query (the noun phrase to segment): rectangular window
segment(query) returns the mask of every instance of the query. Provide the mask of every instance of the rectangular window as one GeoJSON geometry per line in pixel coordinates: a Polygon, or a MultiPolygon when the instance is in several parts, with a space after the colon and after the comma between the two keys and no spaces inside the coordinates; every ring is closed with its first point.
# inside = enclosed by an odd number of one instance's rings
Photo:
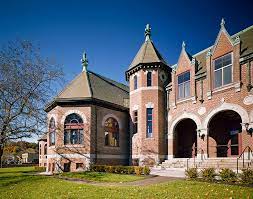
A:
{"type": "Polygon", "coordinates": [[[137,76],[136,74],[134,77],[134,90],[136,90],[138,86],[138,82],[136,81],[138,81],[137,76]]]}
{"type": "Polygon", "coordinates": [[[134,134],[138,132],[138,111],[134,111],[133,113],[133,117],[134,129],[134,133],[133,131],[134,134]]]}
{"type": "Polygon", "coordinates": [[[181,99],[186,98],[190,96],[190,72],[188,72],[190,71],[186,72],[182,74],[178,75],[178,99],[181,99]]]}
{"type": "Polygon", "coordinates": [[[215,60],[214,61],[214,87],[217,88],[228,84],[232,82],[232,57],[231,53],[228,54],[223,56],[215,60]]]}
{"type": "Polygon", "coordinates": [[[147,122],[147,138],[149,138],[153,137],[152,132],[153,132],[152,129],[153,124],[152,126],[153,114],[152,116],[153,112],[153,108],[147,108],[147,120],[146,118],[147,122]]]}
{"type": "Polygon", "coordinates": [[[153,86],[152,85],[152,72],[148,72],[147,75],[147,87],[153,86]]]}

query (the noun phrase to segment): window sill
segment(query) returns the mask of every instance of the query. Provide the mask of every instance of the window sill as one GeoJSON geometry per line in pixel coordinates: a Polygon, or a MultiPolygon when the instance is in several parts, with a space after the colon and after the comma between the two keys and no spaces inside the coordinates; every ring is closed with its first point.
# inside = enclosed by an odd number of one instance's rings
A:
{"type": "Polygon", "coordinates": [[[177,104],[185,102],[191,101],[192,97],[190,95],[190,97],[179,99],[177,99],[177,104]]]}
{"type": "Polygon", "coordinates": [[[77,147],[80,148],[85,146],[82,144],[64,144],[63,147],[77,147]]]}
{"type": "Polygon", "coordinates": [[[212,93],[216,93],[219,92],[233,88],[234,88],[235,83],[234,85],[234,83],[230,83],[230,84],[225,85],[214,89],[212,93]]]}
{"type": "Polygon", "coordinates": [[[120,146],[108,146],[104,145],[104,147],[109,148],[120,148],[120,146]]]}

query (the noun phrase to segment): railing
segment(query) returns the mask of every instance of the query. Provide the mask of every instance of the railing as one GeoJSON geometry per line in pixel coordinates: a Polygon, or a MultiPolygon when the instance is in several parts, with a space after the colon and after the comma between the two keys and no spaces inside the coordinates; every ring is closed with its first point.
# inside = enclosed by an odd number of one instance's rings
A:
{"type": "MultiPolygon", "coordinates": [[[[196,148],[192,149],[194,151],[193,155],[193,164],[195,168],[196,162],[195,164],[196,160],[196,156],[198,153],[199,151],[201,155],[201,162],[202,162],[206,159],[204,151],[202,148],[200,148],[194,147],[196,148]]],[[[189,167],[189,160],[192,159],[192,158],[188,158],[187,161],[187,171],[189,167]]]]}
{"type": "MultiPolygon", "coordinates": [[[[251,148],[249,147],[251,146],[247,146],[247,148],[246,146],[240,155],[237,159],[237,174],[239,170],[239,161],[242,157],[243,164],[243,168],[245,168],[245,155],[243,155],[247,152],[248,152],[247,157],[248,155],[247,159],[252,161],[253,159],[253,152],[251,148]]],[[[248,168],[249,166],[251,163],[252,162],[248,162],[248,168]]]]}

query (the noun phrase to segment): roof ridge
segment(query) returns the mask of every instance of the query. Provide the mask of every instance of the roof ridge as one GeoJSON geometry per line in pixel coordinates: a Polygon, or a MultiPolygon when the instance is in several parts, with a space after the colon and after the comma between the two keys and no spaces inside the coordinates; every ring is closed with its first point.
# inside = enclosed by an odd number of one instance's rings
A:
{"type": "Polygon", "coordinates": [[[122,88],[115,84],[118,83],[116,84],[121,84],[121,85],[126,87],[129,88],[128,86],[124,84],[111,79],[103,76],[94,72],[89,70],[88,72],[94,74],[95,75],[104,81],[122,90],[126,92],[130,92],[122,88]]]}
{"type": "MultiPolygon", "coordinates": [[[[248,27],[230,36],[230,37],[234,39],[234,37],[235,37],[241,34],[242,33],[243,33],[251,29],[253,29],[253,25],[252,25],[248,27]]],[[[191,56],[193,56],[194,57],[206,51],[207,50],[208,50],[214,46],[215,45],[212,45],[198,52],[191,56]]]]}

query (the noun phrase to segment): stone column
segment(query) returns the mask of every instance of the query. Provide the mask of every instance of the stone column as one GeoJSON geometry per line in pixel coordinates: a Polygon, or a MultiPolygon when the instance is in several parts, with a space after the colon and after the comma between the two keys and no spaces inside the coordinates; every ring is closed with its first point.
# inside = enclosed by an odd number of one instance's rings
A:
{"type": "Polygon", "coordinates": [[[210,100],[212,97],[212,67],[211,58],[212,52],[211,54],[211,49],[209,49],[206,55],[206,61],[207,77],[207,98],[210,100]]]}
{"type": "Polygon", "coordinates": [[[207,133],[207,129],[197,129],[197,149],[198,149],[197,153],[197,157],[198,159],[205,158],[205,160],[208,156],[207,152],[208,142],[207,133]]]}
{"type": "Polygon", "coordinates": [[[174,157],[173,152],[173,133],[172,132],[168,132],[168,159],[172,159],[174,157]]]}
{"type": "Polygon", "coordinates": [[[235,40],[233,46],[234,44],[233,53],[233,79],[235,83],[235,91],[238,92],[241,90],[241,86],[240,71],[241,73],[240,68],[240,61],[239,63],[240,55],[240,38],[238,35],[235,40]]]}

